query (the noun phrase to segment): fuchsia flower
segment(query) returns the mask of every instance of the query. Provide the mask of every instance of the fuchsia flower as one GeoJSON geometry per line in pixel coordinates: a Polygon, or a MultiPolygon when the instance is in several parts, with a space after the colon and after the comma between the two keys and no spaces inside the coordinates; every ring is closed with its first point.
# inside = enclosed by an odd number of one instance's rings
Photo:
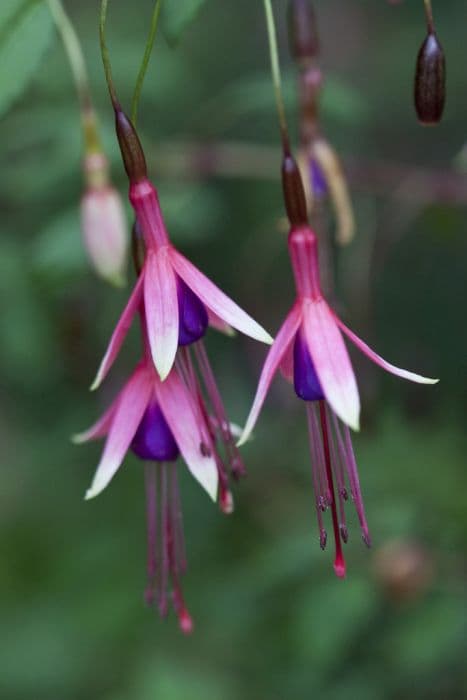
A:
{"type": "Polygon", "coordinates": [[[144,155],[136,133],[131,123],[120,109],[116,109],[116,126],[125,165],[130,181],[130,200],[135,212],[136,220],[142,232],[146,249],[146,257],[133,292],[116,326],[92,387],[97,388],[107,374],[117,355],[140,303],[144,300],[148,336],[152,358],[161,379],[165,379],[173,366],[178,347],[190,344],[203,336],[209,324],[217,328],[232,327],[255,339],[270,344],[272,339],[267,332],[206,277],[171,244],[164,223],[156,191],[148,179],[144,155]]]}
{"type": "Polygon", "coordinates": [[[292,227],[288,239],[289,253],[296,283],[297,299],[280,329],[264,363],[256,395],[238,446],[243,444],[252,432],[272,381],[279,367],[288,379],[293,380],[296,395],[307,403],[308,418],[316,507],[320,532],[320,545],[324,549],[327,537],[322,520],[322,512],[331,507],[336,548],[335,571],[340,576],[345,576],[345,566],[341,544],[348,537],[343,503],[347,500],[346,473],[362,530],[364,540],[369,546],[370,540],[363,505],[354,455],[348,425],[355,430],[359,429],[360,402],[355,376],[343,338],[342,332],[374,362],[390,373],[418,383],[431,384],[438,382],[389,364],[343,324],[321,294],[316,237],[306,222],[306,206],[298,169],[290,155],[286,156],[283,169],[286,204],[292,227]]]}
{"type": "Polygon", "coordinates": [[[193,624],[184,602],[179,579],[186,569],[180,503],[175,462],[180,454],[193,475],[214,501],[218,497],[221,510],[225,513],[233,512],[233,500],[228,483],[229,473],[238,479],[245,471],[202,340],[209,325],[228,333],[232,326],[264,342],[273,341],[261,327],[226,296],[171,245],[163,221],[155,189],[147,179],[144,157],[134,129],[123,113],[116,107],[117,131],[126,169],[130,179],[130,198],[137,216],[134,229],[135,259],[139,273],[135,288],[117,325],[93,386],[97,387],[107,374],[115,359],[136,313],[140,315],[144,352],[143,358],[111,406],[94,426],[74,439],[79,442],[106,436],[106,443],[92,484],[86,495],[87,500],[96,496],[109,484],[129,449],[146,463],[147,538],[148,544],[147,566],[148,578],[146,598],[149,603],[157,602],[161,616],[167,615],[169,578],[171,583],[172,600],[182,631],[191,632],[193,624]]]}
{"type": "Polygon", "coordinates": [[[227,514],[233,511],[233,503],[224,462],[226,458],[235,477],[245,473],[203,346],[197,344],[195,354],[198,370],[186,347],[181,350],[176,363],[164,381],[159,378],[152,361],[143,304],[140,309],[144,349],[144,357],[107,411],[90,429],[74,438],[79,443],[106,436],[105,446],[90,489],[86,493],[87,500],[96,496],[108,485],[130,450],[145,462],[147,517],[147,567],[148,583],[145,596],[148,604],[157,603],[161,616],[166,616],[168,609],[168,594],[170,577],[173,605],[183,632],[191,632],[193,624],[183,599],[180,577],[186,571],[182,518],[175,461],[181,455],[191,473],[214,501],[219,496],[220,509],[227,514]],[[224,444],[224,458],[218,443],[224,444]],[[203,381],[203,386],[198,379],[199,373],[203,381]]]}

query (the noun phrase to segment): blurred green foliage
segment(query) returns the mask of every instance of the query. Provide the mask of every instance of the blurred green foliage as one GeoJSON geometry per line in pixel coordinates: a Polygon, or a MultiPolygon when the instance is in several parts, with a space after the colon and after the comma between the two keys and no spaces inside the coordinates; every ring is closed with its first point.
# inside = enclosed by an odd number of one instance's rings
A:
{"type": "MultiPolygon", "coordinates": [[[[73,447],[67,437],[91,422],[119,386],[137,356],[137,335],[131,338],[110,379],[97,396],[86,391],[128,290],[116,292],[94,278],[81,247],[79,228],[82,144],[75,93],[61,44],[53,36],[45,4],[7,1],[0,7],[0,112],[4,112],[0,148],[0,284],[2,393],[0,399],[0,537],[3,565],[0,569],[0,697],[10,700],[186,700],[311,698],[317,692],[323,700],[465,698],[465,556],[467,532],[465,453],[467,330],[462,318],[465,292],[467,177],[453,169],[466,138],[465,2],[434,3],[438,30],[448,60],[448,100],[444,122],[436,129],[422,129],[416,122],[411,97],[415,56],[424,35],[422,3],[316,0],[327,86],[323,92],[322,119],[327,134],[350,164],[377,163],[383,174],[396,163],[401,173],[383,191],[371,177],[351,182],[358,224],[358,237],[348,250],[338,252],[336,271],[341,309],[351,325],[392,361],[443,380],[435,387],[409,386],[355,356],[365,412],[362,433],[354,439],[374,546],[369,553],[361,544],[353,515],[347,549],[348,575],[344,582],[334,579],[329,553],[318,550],[304,413],[285,382],[277,381],[258,425],[255,440],[243,449],[250,477],[235,489],[237,509],[229,519],[221,516],[184,472],[182,486],[190,568],[185,581],[186,598],[197,627],[193,638],[182,638],[173,619],[163,623],[144,607],[144,503],[141,465],[131,456],[104,496],[87,504],[82,498],[97,462],[100,446],[73,447]],[[432,189],[420,200],[419,184],[403,176],[413,166],[431,174],[432,189]],[[415,574],[404,575],[402,551],[409,551],[415,574]],[[14,34],[2,31],[15,18],[14,34]]],[[[140,106],[141,132],[174,241],[270,330],[276,330],[293,296],[284,240],[276,225],[282,213],[278,172],[262,179],[238,163],[236,176],[194,168],[176,177],[163,144],[250,143],[279,149],[261,3],[167,1],[163,35],[157,43],[140,106]]],[[[264,349],[239,336],[233,340],[211,335],[208,346],[231,417],[241,424],[251,401],[264,349]]],[[[123,101],[129,104],[153,2],[110,2],[108,35],[116,82],[123,101]]],[[[67,3],[84,45],[103,137],[118,188],[126,192],[99,56],[95,0],[67,3]]],[[[285,48],[284,1],[276,0],[287,104],[293,132],[297,133],[294,71],[285,48]]]]}

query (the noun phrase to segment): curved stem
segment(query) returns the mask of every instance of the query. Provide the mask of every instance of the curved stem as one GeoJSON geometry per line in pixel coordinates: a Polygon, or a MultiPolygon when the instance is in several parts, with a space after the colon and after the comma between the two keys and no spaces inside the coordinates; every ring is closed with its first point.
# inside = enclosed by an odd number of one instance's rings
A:
{"type": "Polygon", "coordinates": [[[114,107],[116,109],[120,107],[119,101],[116,94],[112,76],[110,58],[105,38],[105,25],[107,12],[108,0],[102,0],[100,14],[99,33],[101,52],[105,75],[106,80],[111,100],[114,107]]]}
{"type": "Polygon", "coordinates": [[[286,154],[290,154],[290,145],[287,126],[285,109],[282,91],[276,31],[274,16],[272,8],[271,0],[263,0],[266,17],[266,21],[270,53],[271,69],[275,95],[277,112],[281,134],[283,149],[286,154]]]}
{"type": "Polygon", "coordinates": [[[90,107],[90,97],[88,77],[82,49],[75,29],[60,0],[48,0],[49,9],[61,38],[68,57],[81,107],[84,111],[90,107]]]}
{"type": "Polygon", "coordinates": [[[429,33],[433,34],[435,30],[434,29],[434,24],[432,8],[431,4],[431,0],[424,0],[425,11],[426,17],[427,26],[429,33]]]}
{"type": "Polygon", "coordinates": [[[149,33],[141,65],[139,70],[133,95],[131,111],[131,121],[136,128],[137,118],[137,113],[139,101],[144,80],[147,70],[156,35],[162,0],[156,0],[155,6],[153,11],[149,33]]]}

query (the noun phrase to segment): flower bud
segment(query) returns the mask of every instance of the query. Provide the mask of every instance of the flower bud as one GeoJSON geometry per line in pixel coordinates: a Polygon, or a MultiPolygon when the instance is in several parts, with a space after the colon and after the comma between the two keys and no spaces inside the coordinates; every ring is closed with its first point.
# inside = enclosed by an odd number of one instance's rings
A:
{"type": "Polygon", "coordinates": [[[285,205],[290,224],[293,227],[307,224],[307,210],[305,194],[300,172],[298,165],[292,156],[286,153],[283,158],[282,167],[282,182],[285,205]]]}
{"type": "Polygon", "coordinates": [[[129,119],[120,107],[115,107],[115,127],[125,169],[131,184],[136,184],[147,178],[147,168],[144,153],[139,138],[133,125],[129,119]]]}
{"type": "Polygon", "coordinates": [[[319,53],[319,43],[315,15],[313,7],[310,0],[290,0],[288,10],[289,36],[289,41],[290,53],[297,62],[301,64],[306,64],[312,59],[317,57],[319,53]]]}
{"type": "Polygon", "coordinates": [[[445,104],[445,58],[443,49],[434,31],[429,32],[418,53],[415,78],[414,94],[415,106],[419,121],[425,125],[435,125],[440,122],[445,104]]]}
{"type": "Polygon", "coordinates": [[[125,214],[119,193],[109,184],[107,161],[103,153],[93,153],[86,156],[85,165],[86,178],[88,186],[81,201],[81,209],[82,231],[86,250],[93,266],[98,274],[111,283],[121,287],[125,282],[125,275],[127,255],[127,231],[125,214]]]}

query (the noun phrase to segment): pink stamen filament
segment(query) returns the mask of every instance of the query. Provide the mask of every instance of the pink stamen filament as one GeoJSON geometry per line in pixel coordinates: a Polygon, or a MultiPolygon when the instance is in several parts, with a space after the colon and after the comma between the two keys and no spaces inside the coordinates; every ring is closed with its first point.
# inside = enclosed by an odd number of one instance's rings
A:
{"type": "Polygon", "coordinates": [[[327,533],[324,527],[322,513],[323,512],[321,498],[321,488],[318,475],[319,467],[319,458],[317,454],[316,446],[317,444],[314,435],[314,423],[315,419],[313,407],[311,403],[307,403],[307,417],[309,433],[309,443],[312,460],[312,476],[315,499],[315,506],[319,529],[320,541],[320,546],[324,551],[327,541],[327,533]]]}
{"type": "Polygon", "coordinates": [[[183,361],[177,358],[177,366],[189,389],[191,396],[194,397],[194,405],[196,413],[204,435],[204,440],[200,447],[202,454],[207,455],[213,455],[217,466],[219,481],[219,502],[222,512],[229,514],[233,511],[233,498],[228,486],[228,480],[227,473],[221,458],[216,448],[216,443],[215,432],[213,428],[211,419],[209,418],[201,390],[194,368],[189,348],[185,347],[183,350],[183,361]]]}
{"type": "Polygon", "coordinates": [[[179,619],[179,625],[184,634],[192,631],[193,623],[185,604],[180,583],[180,577],[186,570],[186,559],[181,504],[175,463],[170,465],[164,463],[154,464],[145,463],[145,482],[146,488],[148,545],[147,558],[148,585],[146,591],[146,601],[152,605],[156,594],[158,611],[163,618],[168,614],[168,594],[169,576],[171,580],[173,607],[179,619]],[[160,527],[157,526],[157,498],[158,494],[160,505],[160,527]],[[159,481],[157,486],[157,476],[159,481]]]}
{"type": "Polygon", "coordinates": [[[334,569],[337,576],[343,578],[345,575],[345,562],[342,550],[341,537],[338,520],[336,504],[334,496],[334,489],[328,433],[326,417],[325,405],[324,401],[319,401],[319,409],[324,452],[327,477],[328,482],[332,496],[332,501],[331,508],[333,525],[335,542],[335,556],[334,569]]]}
{"type": "Polygon", "coordinates": [[[368,547],[371,546],[371,539],[365,513],[355,457],[353,450],[350,432],[347,426],[341,427],[336,416],[332,413],[335,433],[337,438],[338,449],[341,461],[345,466],[348,475],[352,499],[354,502],[362,533],[362,539],[368,547]],[[344,433],[344,439],[342,436],[342,430],[344,433]]]}
{"type": "Polygon", "coordinates": [[[345,483],[343,479],[343,472],[335,443],[335,436],[333,436],[332,431],[329,414],[329,409],[326,405],[326,422],[329,440],[331,459],[331,463],[333,467],[337,483],[337,488],[339,508],[339,526],[342,539],[345,544],[348,540],[348,530],[346,522],[345,507],[345,500],[344,495],[346,492],[345,483]]]}
{"type": "Polygon", "coordinates": [[[323,513],[332,502],[332,497],[326,473],[324,453],[322,447],[322,440],[320,436],[319,423],[313,405],[307,404],[309,406],[310,428],[310,443],[317,476],[318,486],[318,504],[323,513]]]}
{"type": "Polygon", "coordinates": [[[169,557],[170,520],[169,511],[167,481],[167,465],[161,462],[160,469],[160,482],[161,504],[161,566],[159,584],[159,599],[158,603],[160,616],[165,617],[168,611],[167,593],[169,566],[170,566],[169,557]]]}
{"type": "Polygon", "coordinates": [[[198,364],[205,388],[215,416],[220,427],[220,432],[226,451],[231,470],[234,477],[238,478],[245,475],[246,471],[242,460],[232,435],[229,422],[225,410],[203,342],[200,341],[195,344],[194,349],[198,364]]]}

